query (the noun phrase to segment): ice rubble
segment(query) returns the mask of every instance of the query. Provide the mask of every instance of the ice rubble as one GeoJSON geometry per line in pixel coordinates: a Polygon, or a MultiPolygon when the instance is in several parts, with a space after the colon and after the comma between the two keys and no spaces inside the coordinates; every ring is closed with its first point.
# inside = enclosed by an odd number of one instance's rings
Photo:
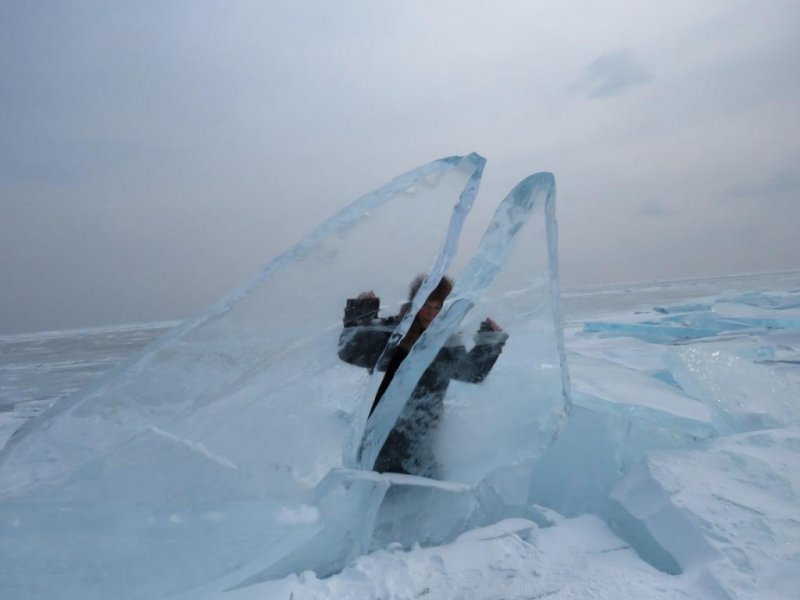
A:
{"type": "Polygon", "coordinates": [[[798,502],[800,495],[800,429],[792,427],[736,435],[719,439],[703,450],[680,450],[650,453],[610,494],[658,545],[674,559],[681,569],[717,582],[723,594],[735,597],[791,598],[800,588],[800,526],[798,502]]]}
{"type": "Polygon", "coordinates": [[[665,572],[684,573],[710,598],[790,598],[797,588],[796,566],[800,560],[800,492],[797,426],[800,421],[800,388],[788,369],[800,348],[800,333],[787,318],[799,295],[771,292],[725,293],[702,301],[671,306],[642,307],[634,318],[606,319],[604,327],[575,326],[568,337],[575,408],[556,445],[535,465],[534,477],[548,482],[538,488],[532,499],[570,515],[591,512],[600,515],[642,555],[665,572]],[[772,312],[742,328],[740,316],[753,314],[751,304],[772,312]],[[704,336],[695,338],[693,329],[700,320],[709,330],[704,336]],[[665,325],[658,315],[681,316],[665,325]],[[643,334],[642,326],[658,329],[659,335],[643,334]],[[781,299],[780,308],[767,308],[776,297],[781,299]],[[730,305],[734,298],[747,299],[747,304],[730,305]]]}
{"type": "MultiPolygon", "coordinates": [[[[476,486],[389,475],[391,486],[378,514],[370,555],[331,580],[289,578],[258,588],[241,598],[267,597],[278,590],[290,590],[298,598],[331,598],[359,592],[385,597],[435,590],[441,598],[483,597],[475,590],[521,598],[536,592],[560,599],[583,593],[600,598],[635,598],[650,593],[670,598],[755,599],[792,599],[798,587],[797,566],[800,562],[800,468],[798,421],[800,330],[784,328],[775,330],[766,319],[761,327],[737,328],[719,324],[708,338],[676,336],[665,343],[645,342],[635,337],[608,337],[586,332],[579,324],[568,329],[574,406],[555,442],[536,461],[498,469],[476,486]],[[392,541],[433,543],[497,519],[498,515],[524,518],[530,529],[516,528],[503,556],[471,580],[452,556],[469,545],[461,537],[455,545],[403,552],[392,541]],[[624,557],[630,548],[672,579],[654,579],[624,557]],[[580,567],[565,567],[569,534],[573,527],[583,556],[580,567]],[[599,516],[616,534],[593,532],[585,512],[599,516]],[[536,553],[545,539],[557,540],[546,555],[536,553]],[[502,582],[491,577],[495,568],[510,573],[502,582]],[[607,563],[590,555],[596,542],[607,563]],[[419,562],[438,557],[425,574],[419,562]],[[552,579],[555,573],[564,573],[565,580],[552,579]],[[573,518],[554,516],[552,509],[573,518]]],[[[657,318],[663,307],[644,307],[624,325],[657,318]]],[[[683,303],[677,312],[707,311],[709,303],[683,303]]],[[[797,294],[771,291],[763,294],[793,304],[797,294]]],[[[729,302],[733,292],[710,299],[729,302]]],[[[469,535],[491,537],[479,528],[469,535]]],[[[748,301],[758,303],[757,294],[747,293],[748,301]]]]}
{"type": "MultiPolygon", "coordinates": [[[[639,569],[627,544],[664,573],[684,574],[674,596],[786,598],[797,588],[798,543],[798,382],[786,368],[800,359],[795,309],[800,305],[798,290],[730,293],[641,309],[634,318],[591,320],[568,331],[574,403],[567,419],[569,389],[558,302],[556,238],[552,178],[544,173],[523,181],[501,205],[477,255],[457,279],[459,286],[390,389],[389,403],[369,421],[378,441],[385,434],[430,356],[457,328],[467,333],[489,315],[510,333],[509,343],[490,376],[480,386],[451,385],[436,455],[444,481],[346,468],[369,462],[378,444],[357,456],[369,401],[380,378],[337,361],[335,350],[343,299],[363,289],[376,288],[384,299],[402,300],[405,283],[424,265],[431,265],[429,279],[414,301],[415,311],[454,255],[460,228],[477,190],[484,161],[473,155],[430,163],[355,203],[268,267],[254,282],[163,338],[119,370],[23,429],[4,450],[0,467],[0,591],[11,597],[118,597],[253,598],[282,589],[303,592],[284,575],[313,570],[310,586],[353,562],[363,566],[390,556],[435,556],[409,547],[460,542],[455,547],[507,539],[505,558],[496,567],[515,571],[517,592],[570,593],[566,578],[555,582],[535,548],[577,526],[581,544],[598,541],[598,554],[622,551],[628,558],[607,564],[629,578],[639,569]],[[393,224],[420,211],[426,221],[392,236],[393,224]],[[381,256],[409,257],[388,270],[381,256]],[[510,517],[490,530],[474,529],[510,517]]],[[[445,598],[452,590],[458,562],[436,566],[430,580],[445,598]]],[[[347,596],[334,588],[353,574],[331,578],[329,598],[347,596]]],[[[664,582],[638,572],[638,582],[664,582]]],[[[607,597],[625,597],[621,588],[607,597]]]]}

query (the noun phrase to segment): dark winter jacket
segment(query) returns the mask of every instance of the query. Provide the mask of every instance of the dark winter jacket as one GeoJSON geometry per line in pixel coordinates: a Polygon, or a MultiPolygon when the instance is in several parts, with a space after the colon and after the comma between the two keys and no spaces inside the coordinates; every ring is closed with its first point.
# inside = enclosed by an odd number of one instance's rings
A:
{"type": "MultiPolygon", "coordinates": [[[[409,473],[430,476],[434,475],[432,448],[433,437],[441,417],[444,396],[452,379],[469,383],[479,383],[488,375],[498,358],[508,336],[504,332],[480,330],[475,335],[475,346],[468,352],[458,336],[451,337],[421,376],[398,422],[388,438],[376,462],[375,470],[409,473]]],[[[372,409],[376,407],[407,352],[399,346],[381,356],[393,331],[399,322],[399,317],[377,319],[377,307],[365,312],[357,301],[349,300],[345,311],[344,328],[341,334],[338,355],[343,361],[371,370],[377,369],[386,373],[374,401],[372,409]]]]}

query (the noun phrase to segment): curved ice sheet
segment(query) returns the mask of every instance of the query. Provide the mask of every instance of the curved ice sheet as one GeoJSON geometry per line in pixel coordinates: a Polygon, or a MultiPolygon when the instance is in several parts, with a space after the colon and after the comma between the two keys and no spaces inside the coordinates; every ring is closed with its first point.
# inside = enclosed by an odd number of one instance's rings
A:
{"type": "MultiPolygon", "coordinates": [[[[489,316],[509,335],[502,353],[489,376],[479,385],[455,382],[445,399],[442,431],[437,444],[437,456],[442,474],[449,480],[476,483],[496,470],[533,461],[552,443],[569,409],[570,386],[565,356],[558,280],[557,223],[555,217],[555,183],[550,174],[537,174],[523,181],[508,195],[529,194],[533,205],[527,222],[511,244],[502,270],[487,287],[474,295],[475,305],[460,326],[464,336],[474,337],[474,344],[484,343],[480,323],[489,316]]],[[[469,265],[461,276],[467,282],[472,274],[469,265]]]]}
{"type": "Polygon", "coordinates": [[[340,362],[336,354],[344,299],[364,289],[374,289],[385,298],[404,299],[406,283],[422,270],[444,271],[453,253],[463,220],[473,201],[485,160],[476,155],[437,160],[405,175],[351,205],[326,222],[294,248],[270,262],[255,279],[206,312],[156,341],[141,355],[88,390],[60,404],[19,431],[5,447],[0,465],[0,493],[7,494],[35,483],[60,478],[85,461],[106,452],[155,425],[179,437],[194,441],[257,478],[272,464],[287,465],[313,485],[331,468],[341,465],[342,445],[360,429],[353,390],[363,383],[363,371],[340,362]],[[299,440],[314,438],[313,448],[299,440]]]}
{"type": "Polygon", "coordinates": [[[485,160],[475,154],[435,161],[402,176],[343,210],[290,250],[269,263],[254,280],[213,307],[152,343],[144,352],[91,387],[30,422],[11,439],[0,456],[0,518],[4,528],[0,562],[13,565],[14,579],[4,578],[4,592],[40,580],[41,560],[58,565],[59,574],[29,587],[26,597],[160,597],[220,578],[235,584],[305,568],[338,570],[350,556],[366,550],[374,516],[386,487],[376,474],[336,475],[346,449],[360,438],[368,407],[359,406],[359,389],[367,383],[366,370],[342,363],[337,354],[344,299],[371,288],[386,299],[404,300],[408,281],[422,270],[439,276],[449,267],[465,217],[475,197],[485,160]],[[86,531],[86,543],[76,547],[70,542],[72,530],[86,531]]]}
{"type": "Polygon", "coordinates": [[[566,410],[568,388],[558,301],[556,235],[554,212],[555,186],[551,173],[540,173],[523,180],[499,206],[476,254],[457,279],[455,288],[440,314],[405,358],[368,425],[361,458],[363,467],[370,467],[397,417],[401,426],[414,420],[415,435],[424,439],[423,447],[414,458],[422,473],[474,485],[494,469],[534,459],[552,439],[566,410]],[[484,382],[451,383],[444,401],[444,411],[439,428],[436,417],[430,422],[419,423],[419,407],[405,404],[421,375],[445,344],[460,343],[451,336],[460,328],[469,335],[476,331],[475,344],[497,344],[507,337],[504,350],[484,382]],[[478,331],[480,323],[489,316],[502,325],[504,332],[478,331]],[[434,436],[438,437],[432,457],[427,449],[434,436]],[[419,436],[420,428],[429,433],[419,436]]]}

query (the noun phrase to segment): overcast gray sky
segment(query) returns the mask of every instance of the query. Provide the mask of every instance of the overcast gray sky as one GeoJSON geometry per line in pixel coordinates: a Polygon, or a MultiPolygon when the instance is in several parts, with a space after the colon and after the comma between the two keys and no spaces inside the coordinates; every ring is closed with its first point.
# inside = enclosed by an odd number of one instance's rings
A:
{"type": "Polygon", "coordinates": [[[471,222],[475,232],[482,229],[498,201],[522,178],[536,171],[552,171],[557,178],[562,285],[706,276],[800,267],[800,3],[794,0],[457,1],[60,1],[52,2],[3,1],[0,10],[0,334],[187,317],[217,299],[341,207],[405,171],[439,157],[476,151],[489,160],[471,222]]]}

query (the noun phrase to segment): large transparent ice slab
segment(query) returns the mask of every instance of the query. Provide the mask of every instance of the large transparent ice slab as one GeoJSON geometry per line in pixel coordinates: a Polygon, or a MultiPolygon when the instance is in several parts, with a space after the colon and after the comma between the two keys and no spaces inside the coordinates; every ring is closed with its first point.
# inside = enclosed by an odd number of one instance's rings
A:
{"type": "Polygon", "coordinates": [[[261,473],[272,463],[291,465],[298,476],[316,484],[332,466],[340,466],[343,440],[360,434],[354,390],[362,383],[363,371],[341,363],[336,354],[344,299],[363,289],[375,289],[388,299],[404,300],[406,283],[421,270],[433,265],[443,271],[452,256],[464,218],[472,204],[485,160],[476,155],[438,160],[400,177],[341,211],[292,249],[270,262],[252,282],[237,290],[215,306],[167,334],[124,367],[25,426],[11,439],[0,457],[0,493],[7,494],[33,484],[59,478],[81,464],[155,425],[182,437],[198,441],[243,469],[261,473]],[[311,436],[316,440],[313,448],[299,441],[311,436]]]}
{"type": "Polygon", "coordinates": [[[564,357],[558,294],[554,179],[550,173],[540,173],[521,181],[499,206],[475,255],[458,277],[454,289],[442,310],[405,359],[368,424],[360,458],[362,466],[370,467],[390,430],[398,420],[413,424],[417,436],[421,428],[437,438],[435,456],[416,456],[422,471],[453,481],[475,484],[496,468],[533,459],[551,442],[567,409],[568,381],[564,357]],[[438,419],[421,423],[418,416],[428,409],[407,402],[421,376],[445,344],[459,343],[451,338],[459,328],[468,333],[477,332],[475,344],[501,343],[507,337],[506,346],[486,380],[462,385],[453,380],[445,397],[440,429],[438,419]],[[480,330],[479,324],[489,316],[503,327],[503,332],[480,330]]]}
{"type": "Polygon", "coordinates": [[[557,223],[555,217],[555,183],[549,174],[538,174],[524,180],[508,195],[531,198],[532,206],[527,220],[512,240],[503,264],[495,247],[487,246],[483,264],[477,260],[466,267],[460,277],[467,285],[472,278],[475,288],[471,300],[475,305],[463,320],[460,328],[465,340],[472,338],[473,348],[497,342],[490,337],[498,334],[481,330],[484,319],[490,318],[500,325],[508,338],[494,368],[482,382],[476,384],[454,381],[445,398],[441,432],[435,449],[438,468],[448,480],[476,484],[497,470],[517,465],[529,465],[552,443],[569,410],[569,379],[564,349],[558,278],[557,223]],[[478,284],[497,265],[503,265],[498,274],[484,287],[478,284]]]}
{"type": "MultiPolygon", "coordinates": [[[[157,340],[142,353],[83,392],[28,423],[9,442],[0,456],[0,512],[13,527],[22,505],[27,519],[38,525],[28,539],[48,548],[47,559],[64,566],[65,577],[75,583],[75,597],[158,597],[218,578],[233,586],[307,567],[330,573],[368,545],[373,518],[385,489],[367,473],[336,479],[346,449],[360,439],[367,409],[358,402],[369,379],[365,370],[342,363],[337,354],[345,298],[372,288],[391,304],[404,302],[407,282],[421,271],[444,273],[454,255],[461,227],[474,199],[484,164],[482,157],[471,155],[434,161],[399,178],[341,211],[292,249],[275,259],[253,280],[210,309],[157,340]],[[86,553],[75,552],[58,527],[50,527],[49,513],[62,514],[110,542],[86,543],[86,553]],[[161,525],[115,549],[115,533],[136,523],[137,510],[161,525]],[[151,573],[140,570],[157,562],[151,573]],[[220,514],[223,525],[212,525],[220,514]]],[[[39,548],[23,540],[12,547],[16,581],[35,581],[41,568],[39,548]]],[[[55,597],[61,581],[56,577],[42,581],[42,597],[55,597]]]]}

